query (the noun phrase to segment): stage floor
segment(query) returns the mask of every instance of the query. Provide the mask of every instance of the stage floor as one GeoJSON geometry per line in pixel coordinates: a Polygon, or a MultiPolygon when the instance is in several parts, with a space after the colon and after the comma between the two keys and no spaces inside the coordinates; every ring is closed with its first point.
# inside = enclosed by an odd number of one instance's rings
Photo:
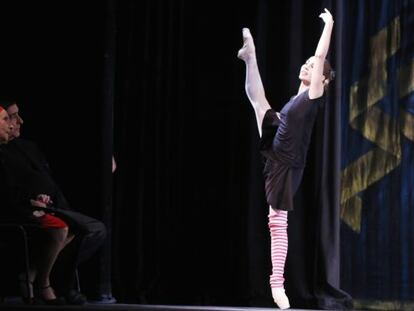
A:
{"type": "MultiPolygon", "coordinates": [[[[0,304],[0,310],[86,310],[90,311],[121,310],[154,311],[176,311],[180,310],[187,311],[261,311],[280,310],[277,308],[264,308],[242,307],[233,307],[211,306],[194,306],[172,305],[150,305],[128,304],[91,304],[89,303],[82,306],[49,306],[35,305],[31,306],[16,302],[8,302],[0,304]]],[[[305,309],[288,309],[292,311],[300,311],[305,309]]],[[[306,309],[308,311],[311,309],[306,309]]]]}

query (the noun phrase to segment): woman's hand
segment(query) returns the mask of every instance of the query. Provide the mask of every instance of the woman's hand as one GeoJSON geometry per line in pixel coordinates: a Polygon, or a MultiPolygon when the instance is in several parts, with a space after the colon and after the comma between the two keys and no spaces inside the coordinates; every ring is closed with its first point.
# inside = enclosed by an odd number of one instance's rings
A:
{"type": "Polygon", "coordinates": [[[34,210],[32,214],[36,217],[43,217],[46,213],[44,211],[34,210]]]}
{"type": "Polygon", "coordinates": [[[43,194],[39,194],[36,198],[35,200],[31,199],[30,202],[33,207],[44,208],[46,208],[48,205],[53,203],[53,202],[50,197],[50,196],[43,194]]]}
{"type": "Polygon", "coordinates": [[[33,207],[40,208],[46,208],[47,206],[46,204],[40,201],[31,199],[30,202],[33,207]]]}
{"type": "Polygon", "coordinates": [[[49,195],[41,194],[39,194],[36,199],[36,201],[38,201],[45,204],[46,205],[45,208],[48,205],[53,204],[53,202],[50,197],[49,195]]]}
{"type": "Polygon", "coordinates": [[[325,24],[333,24],[333,18],[331,13],[325,8],[324,10],[325,12],[320,14],[319,17],[323,20],[325,24]]]}
{"type": "MultiPolygon", "coordinates": [[[[40,201],[31,199],[30,202],[33,207],[38,208],[45,208],[46,206],[46,204],[40,201]]],[[[35,209],[32,214],[36,217],[41,217],[45,215],[45,212],[41,210],[35,209]]]]}

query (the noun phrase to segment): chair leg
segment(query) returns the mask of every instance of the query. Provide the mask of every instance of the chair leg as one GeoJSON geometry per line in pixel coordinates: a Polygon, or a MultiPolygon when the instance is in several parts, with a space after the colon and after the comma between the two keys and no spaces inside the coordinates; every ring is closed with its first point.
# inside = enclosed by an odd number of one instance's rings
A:
{"type": "MultiPolygon", "coordinates": [[[[26,230],[23,226],[19,226],[22,233],[23,239],[24,262],[25,270],[25,280],[27,293],[30,295],[31,290],[30,273],[30,264],[29,260],[30,260],[29,250],[28,243],[28,239],[26,230]]],[[[29,299],[30,301],[30,297],[26,297],[29,299]]]]}
{"type": "Polygon", "coordinates": [[[79,292],[81,292],[80,283],[79,275],[78,270],[77,268],[75,271],[76,286],[76,290],[79,292]]]}

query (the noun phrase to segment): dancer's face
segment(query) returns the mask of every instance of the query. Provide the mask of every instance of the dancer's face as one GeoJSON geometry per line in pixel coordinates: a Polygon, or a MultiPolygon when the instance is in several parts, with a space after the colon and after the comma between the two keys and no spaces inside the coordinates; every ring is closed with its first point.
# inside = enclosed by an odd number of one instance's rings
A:
{"type": "Polygon", "coordinates": [[[311,81],[315,57],[313,56],[309,58],[301,67],[299,75],[299,79],[306,85],[309,85],[311,81]]]}
{"type": "MultiPolygon", "coordinates": [[[[311,56],[302,66],[299,74],[299,78],[305,85],[309,86],[312,78],[313,71],[315,59],[315,56],[311,56]]],[[[324,73],[321,78],[321,80],[325,83],[323,84],[328,84],[329,80],[326,79],[325,74],[328,76],[330,75],[331,67],[328,61],[326,59],[324,62],[324,73]]]]}

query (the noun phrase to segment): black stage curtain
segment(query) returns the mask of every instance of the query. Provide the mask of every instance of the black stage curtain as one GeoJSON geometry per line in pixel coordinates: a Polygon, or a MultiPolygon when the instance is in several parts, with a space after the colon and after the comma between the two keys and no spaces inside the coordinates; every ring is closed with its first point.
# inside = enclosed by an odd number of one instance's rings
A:
{"type": "Polygon", "coordinates": [[[236,55],[241,42],[242,15],[253,16],[251,7],[235,8],[227,4],[218,5],[210,2],[161,1],[118,1],[117,91],[115,110],[115,141],[118,170],[115,177],[116,189],[115,205],[117,224],[115,228],[116,276],[115,282],[122,300],[152,303],[216,304],[239,305],[246,304],[247,284],[247,264],[246,242],[248,185],[249,149],[247,143],[251,134],[244,124],[250,108],[242,103],[243,78],[241,64],[236,55]]]}

